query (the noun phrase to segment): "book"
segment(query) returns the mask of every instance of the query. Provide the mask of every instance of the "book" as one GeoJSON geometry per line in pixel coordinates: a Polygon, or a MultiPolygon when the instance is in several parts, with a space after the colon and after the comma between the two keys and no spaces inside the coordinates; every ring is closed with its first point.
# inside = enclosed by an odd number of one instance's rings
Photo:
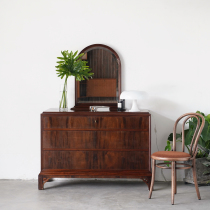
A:
{"type": "Polygon", "coordinates": [[[90,111],[93,112],[109,112],[110,111],[110,107],[106,106],[90,106],[90,111]]]}

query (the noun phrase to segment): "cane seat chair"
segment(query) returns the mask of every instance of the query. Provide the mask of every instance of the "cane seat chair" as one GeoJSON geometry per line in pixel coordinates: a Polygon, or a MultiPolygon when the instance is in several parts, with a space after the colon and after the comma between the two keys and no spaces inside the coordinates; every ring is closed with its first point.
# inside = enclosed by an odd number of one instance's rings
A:
{"type": "Polygon", "coordinates": [[[176,177],[176,170],[179,169],[187,169],[192,168],[193,172],[193,177],[198,199],[200,200],[201,199],[200,194],[198,187],[197,181],[196,170],[195,158],[197,153],[197,144],[205,123],[205,119],[204,118],[201,114],[195,113],[186,113],[188,114],[184,114],[177,119],[174,126],[173,133],[173,144],[172,151],[162,151],[156,152],[151,155],[152,161],[152,176],[150,189],[149,196],[149,200],[151,197],[154,184],[155,176],[155,167],[166,169],[171,169],[171,200],[172,206],[174,203],[174,196],[177,192],[176,177]],[[188,119],[193,118],[194,116],[197,120],[197,125],[190,145],[189,154],[184,151],[185,146],[184,129],[185,124],[188,119]],[[178,122],[184,118],[184,121],[182,125],[182,152],[176,151],[176,130],[178,122]],[[171,166],[172,167],[167,167],[166,163],[157,163],[156,165],[156,160],[161,161],[169,161],[171,166]],[[178,163],[178,161],[189,161],[187,160],[192,160],[192,165],[187,164],[183,163],[178,163]],[[201,119],[201,124],[200,122],[201,119]]]}

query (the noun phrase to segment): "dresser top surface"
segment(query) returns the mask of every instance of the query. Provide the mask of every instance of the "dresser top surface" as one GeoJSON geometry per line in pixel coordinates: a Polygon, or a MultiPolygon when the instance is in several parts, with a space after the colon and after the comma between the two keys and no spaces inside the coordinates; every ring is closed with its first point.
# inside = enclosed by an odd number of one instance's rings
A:
{"type": "Polygon", "coordinates": [[[124,111],[110,111],[104,112],[106,111],[101,112],[97,111],[98,112],[83,111],[79,111],[69,110],[66,112],[59,112],[59,109],[57,108],[51,108],[46,110],[41,114],[53,114],[70,115],[75,115],[79,114],[84,115],[121,115],[119,114],[128,115],[140,115],[138,114],[146,115],[150,115],[150,114],[149,110],[144,110],[146,109],[139,111],[141,112],[129,112],[128,110],[124,111]]]}

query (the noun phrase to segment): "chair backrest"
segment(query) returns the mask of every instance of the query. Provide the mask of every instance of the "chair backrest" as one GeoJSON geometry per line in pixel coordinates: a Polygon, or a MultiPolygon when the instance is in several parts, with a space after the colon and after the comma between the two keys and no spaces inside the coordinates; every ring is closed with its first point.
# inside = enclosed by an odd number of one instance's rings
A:
{"type": "Polygon", "coordinates": [[[192,157],[192,158],[196,158],[195,157],[197,153],[197,147],[198,141],[202,131],[205,124],[205,119],[201,114],[195,113],[187,113],[182,115],[176,120],[173,131],[173,151],[176,151],[176,130],[178,122],[182,119],[185,118],[183,123],[182,126],[182,152],[184,152],[185,144],[184,129],[186,121],[191,118],[195,117],[197,120],[197,125],[193,135],[192,140],[190,146],[190,152],[189,152],[192,157]],[[200,118],[201,120],[201,126],[200,123],[200,118]]]}

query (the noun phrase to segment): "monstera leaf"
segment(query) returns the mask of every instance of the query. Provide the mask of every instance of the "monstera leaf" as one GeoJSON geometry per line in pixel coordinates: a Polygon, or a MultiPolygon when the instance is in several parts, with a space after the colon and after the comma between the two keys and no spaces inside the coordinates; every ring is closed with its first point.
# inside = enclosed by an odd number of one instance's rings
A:
{"type": "Polygon", "coordinates": [[[197,119],[195,118],[190,121],[189,122],[189,130],[188,128],[185,132],[185,145],[190,145],[192,140],[192,138],[194,134],[196,127],[197,123],[197,119]]]}
{"type": "Polygon", "coordinates": [[[210,123],[206,120],[205,119],[205,124],[201,135],[204,141],[206,142],[210,140],[210,123]]]}
{"type": "MultiPolygon", "coordinates": [[[[207,149],[210,151],[210,115],[209,113],[206,117],[203,112],[198,111],[195,113],[198,113],[204,116],[205,120],[205,124],[203,130],[199,139],[198,144],[207,149]]],[[[189,128],[184,131],[185,139],[185,145],[188,149],[189,151],[189,145],[190,145],[197,125],[197,119],[195,118],[191,118],[187,124],[189,124],[189,128]]],[[[172,141],[173,141],[173,133],[172,133],[168,136],[167,145],[165,148],[165,150],[170,150],[171,148],[172,147],[168,144],[172,141]]],[[[176,133],[176,141],[181,141],[180,139],[182,138],[182,134],[176,133]]]]}

